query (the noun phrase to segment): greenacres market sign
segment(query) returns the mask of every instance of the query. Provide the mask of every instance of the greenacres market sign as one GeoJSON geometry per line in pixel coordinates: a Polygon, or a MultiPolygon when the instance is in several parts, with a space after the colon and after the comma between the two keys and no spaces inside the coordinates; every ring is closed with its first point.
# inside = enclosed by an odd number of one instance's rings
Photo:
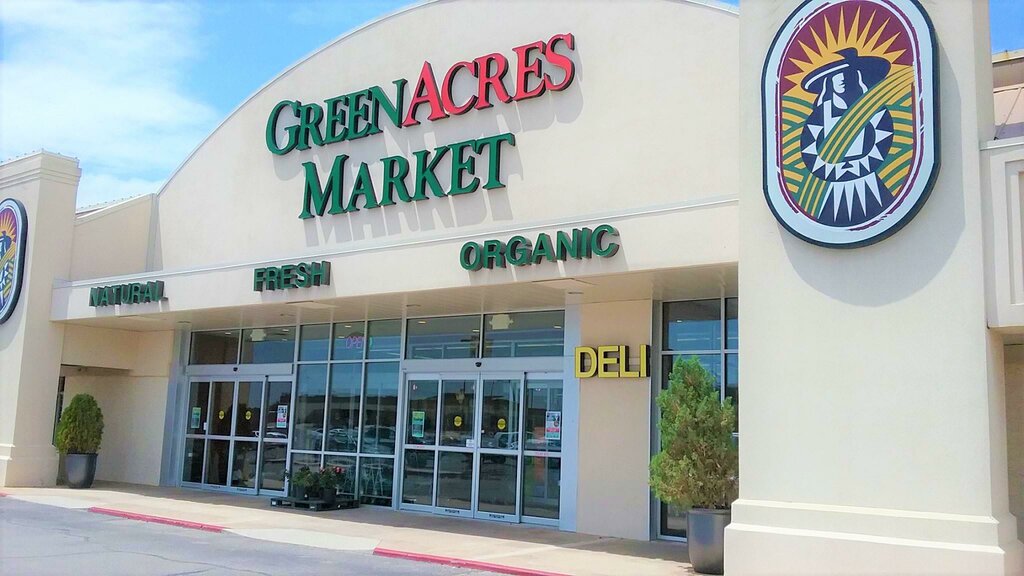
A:
{"type": "Polygon", "coordinates": [[[97,287],[93,287],[90,291],[89,305],[93,307],[103,307],[115,305],[150,303],[168,299],[164,294],[164,281],[152,281],[143,283],[139,282],[97,287]]]}
{"type": "Polygon", "coordinates": [[[503,268],[508,265],[520,267],[547,262],[564,261],[570,259],[589,259],[595,256],[603,258],[613,257],[621,247],[616,240],[620,233],[612,226],[605,223],[594,228],[577,228],[570,231],[558,231],[554,236],[544,233],[538,234],[534,240],[520,235],[513,236],[506,241],[494,239],[477,242],[468,242],[463,245],[460,252],[460,264],[465,270],[474,271],[498,267],[503,268]]]}
{"type": "MultiPolygon", "coordinates": [[[[568,32],[512,48],[514,59],[497,52],[454,63],[442,74],[435,74],[431,62],[424,62],[407,100],[405,78],[394,80],[388,90],[378,85],[308,104],[293,100],[280,100],[271,110],[266,125],[266,144],[269,151],[278,156],[382,134],[382,126],[390,125],[400,129],[421,125],[421,119],[432,122],[492,107],[497,103],[518,102],[567,89],[575,78],[575,64],[570,55],[575,51],[575,37],[568,32]],[[454,86],[459,78],[475,87],[467,94],[457,93],[454,86]]],[[[313,161],[303,163],[304,189],[300,219],[355,212],[360,210],[473,193],[481,188],[489,190],[504,188],[500,170],[503,146],[516,146],[515,135],[507,132],[413,151],[411,157],[400,155],[380,158],[372,170],[367,162],[353,162],[355,169],[350,169],[348,154],[335,155],[325,182],[321,179],[319,166],[313,161]],[[355,174],[350,183],[346,180],[352,170],[355,174]],[[438,174],[438,166],[451,166],[438,174]]]]}
{"type": "Polygon", "coordinates": [[[329,261],[322,261],[284,265],[279,267],[274,266],[255,268],[253,278],[253,289],[258,292],[280,290],[295,288],[306,288],[316,286],[326,286],[331,284],[331,265],[329,261]]]}

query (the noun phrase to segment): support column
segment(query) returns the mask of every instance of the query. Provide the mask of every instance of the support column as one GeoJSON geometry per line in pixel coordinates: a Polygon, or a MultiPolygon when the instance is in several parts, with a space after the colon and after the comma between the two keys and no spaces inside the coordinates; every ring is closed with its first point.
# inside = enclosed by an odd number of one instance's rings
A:
{"type": "Polygon", "coordinates": [[[762,187],[761,72],[772,38],[801,0],[761,0],[742,4],[740,69],[741,159],[740,230],[740,298],[743,347],[743,405],[740,411],[740,494],[726,538],[726,573],[732,576],[755,574],[1020,574],[1024,569],[1016,527],[1008,511],[1002,342],[986,328],[978,144],[992,136],[992,102],[987,1],[921,1],[935,25],[940,94],[941,168],[931,195],[916,218],[891,237],[873,246],[843,250],[819,247],[800,240],[780,226],[767,207],[762,187]]]}
{"type": "Polygon", "coordinates": [[[63,344],[64,326],[50,321],[52,290],[55,279],[68,279],[77,187],[80,174],[77,160],[45,152],[41,152],[0,164],[0,199],[11,197],[23,203],[27,214],[27,248],[21,296],[12,315],[0,328],[0,486],[52,486],[56,482],[58,457],[52,442],[54,415],[63,344]]]}

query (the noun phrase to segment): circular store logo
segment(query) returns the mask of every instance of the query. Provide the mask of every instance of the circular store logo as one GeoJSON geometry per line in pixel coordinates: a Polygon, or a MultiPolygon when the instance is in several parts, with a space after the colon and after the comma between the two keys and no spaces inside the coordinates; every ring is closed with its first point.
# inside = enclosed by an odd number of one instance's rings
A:
{"type": "Polygon", "coordinates": [[[0,324],[4,323],[12,314],[17,303],[24,273],[27,230],[27,218],[24,208],[21,203],[13,199],[6,199],[0,202],[0,324]]]}
{"type": "Polygon", "coordinates": [[[762,86],[764,152],[764,191],[771,210],[786,230],[809,242],[828,247],[858,247],[880,241],[906,224],[924,204],[938,171],[937,86],[934,33],[928,16],[915,0],[807,0],[787,20],[773,42],[763,69],[762,86]]]}

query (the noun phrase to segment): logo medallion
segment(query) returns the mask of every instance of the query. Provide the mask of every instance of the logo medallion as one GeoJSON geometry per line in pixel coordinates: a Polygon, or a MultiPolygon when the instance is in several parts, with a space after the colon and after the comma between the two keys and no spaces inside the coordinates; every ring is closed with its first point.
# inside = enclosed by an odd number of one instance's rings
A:
{"type": "Polygon", "coordinates": [[[762,81],[764,151],[764,189],[769,206],[781,224],[798,237],[815,244],[832,247],[858,247],[880,241],[906,224],[924,204],[938,170],[937,89],[933,32],[930,20],[915,0],[807,0],[789,18],[775,38],[765,63],[762,81]]]}
{"type": "Polygon", "coordinates": [[[27,233],[27,216],[21,203],[13,199],[6,199],[0,202],[0,324],[4,323],[11,315],[18,300],[23,276],[27,233]]]}

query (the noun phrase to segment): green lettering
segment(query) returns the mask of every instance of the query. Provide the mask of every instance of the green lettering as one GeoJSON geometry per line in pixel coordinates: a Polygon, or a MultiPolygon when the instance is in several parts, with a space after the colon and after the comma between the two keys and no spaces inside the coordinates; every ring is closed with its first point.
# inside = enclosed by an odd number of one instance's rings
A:
{"type": "Polygon", "coordinates": [[[450,196],[475,192],[479,186],[480,180],[474,176],[466,187],[462,186],[462,173],[465,172],[472,176],[475,171],[475,157],[471,156],[463,160],[463,152],[468,148],[472,150],[475,148],[477,140],[470,140],[468,141],[456,143],[449,146],[452,151],[451,170],[451,187],[449,192],[450,196]]]}
{"type": "Polygon", "coordinates": [[[323,137],[320,128],[320,123],[323,118],[323,110],[317,103],[301,105],[299,115],[300,121],[298,126],[297,135],[298,142],[296,146],[297,150],[305,150],[309,148],[309,139],[311,138],[314,144],[318,146],[324,146],[323,137]]]}
{"type": "Polygon", "coordinates": [[[534,264],[538,264],[545,258],[552,262],[556,261],[551,239],[549,235],[545,233],[543,233],[538,236],[535,248],[533,252],[532,261],[534,264]]]}
{"type": "Polygon", "coordinates": [[[329,214],[339,214],[345,211],[342,205],[342,187],[344,179],[344,166],[348,156],[343,154],[335,157],[333,165],[326,185],[322,189],[315,162],[307,162],[302,164],[305,170],[305,185],[303,205],[303,209],[299,216],[300,219],[308,219],[314,215],[323,216],[329,199],[331,205],[329,214]]]}
{"type": "Polygon", "coordinates": [[[474,152],[481,153],[486,147],[489,153],[488,179],[484,186],[485,189],[494,189],[506,187],[500,180],[501,142],[508,142],[511,146],[515,146],[515,136],[511,133],[505,133],[485,138],[478,139],[474,147],[474,152]]]}
{"type": "Polygon", "coordinates": [[[532,253],[532,242],[525,237],[517,235],[512,237],[509,241],[507,245],[506,255],[509,263],[515,266],[524,266],[530,264],[532,253]]]}
{"type": "Polygon", "coordinates": [[[618,237],[618,231],[612,226],[607,224],[603,224],[596,227],[591,238],[591,249],[596,256],[603,257],[610,257],[615,255],[619,249],[619,244],[613,241],[609,241],[606,246],[602,246],[602,240],[605,235],[618,237]]]}
{"type": "Polygon", "coordinates": [[[482,258],[486,267],[490,269],[496,266],[503,268],[506,267],[505,254],[505,245],[501,242],[497,240],[488,240],[483,243],[482,258]]]}
{"type": "Polygon", "coordinates": [[[362,196],[365,208],[370,209],[379,207],[375,194],[371,177],[369,171],[368,166],[365,162],[360,164],[359,170],[355,179],[354,185],[345,212],[353,212],[359,210],[356,200],[362,196]]]}
{"type": "Polygon", "coordinates": [[[269,150],[276,155],[284,155],[294,149],[297,143],[297,137],[298,125],[287,126],[285,130],[288,136],[287,142],[283,148],[278,147],[276,138],[277,124],[280,114],[285,108],[290,108],[294,116],[298,116],[298,103],[288,100],[283,100],[274,107],[268,119],[266,130],[266,143],[269,150]]]}
{"type": "Polygon", "coordinates": [[[325,101],[326,109],[325,136],[323,142],[325,144],[330,144],[342,141],[346,139],[348,135],[348,129],[346,126],[346,111],[339,105],[345,102],[346,96],[339,96],[325,101]],[[338,125],[342,125],[340,132],[334,131],[338,125]]]}
{"type": "Polygon", "coordinates": [[[350,119],[350,140],[359,139],[371,134],[374,127],[371,117],[370,110],[370,102],[361,102],[364,98],[371,99],[371,91],[368,89],[349,94],[347,97],[350,119]],[[363,124],[363,128],[358,127],[361,120],[363,124]]]}
{"type": "Polygon", "coordinates": [[[474,242],[466,242],[460,251],[460,263],[463,268],[468,271],[475,271],[479,270],[483,267],[482,256],[481,257],[482,247],[474,242]]]}
{"type": "Polygon", "coordinates": [[[406,79],[400,79],[393,82],[396,88],[396,96],[394,104],[390,101],[379,86],[374,86],[369,89],[373,103],[372,130],[369,134],[375,134],[381,132],[379,125],[379,113],[382,108],[395,127],[402,128],[402,115],[404,96],[404,88],[406,83],[406,79]]]}
{"type": "Polygon", "coordinates": [[[401,156],[392,156],[381,159],[383,169],[382,198],[379,205],[383,206],[394,205],[395,201],[392,197],[393,192],[397,194],[400,201],[405,202],[411,202],[413,199],[409,196],[405,179],[409,171],[409,165],[407,160],[401,156]],[[397,165],[397,172],[392,168],[397,165]]]}
{"type": "Polygon", "coordinates": [[[434,172],[434,170],[439,162],[448,150],[447,145],[434,150],[435,156],[429,163],[427,159],[431,151],[423,150],[413,152],[416,159],[416,168],[414,194],[413,199],[425,199],[425,187],[429,186],[434,196],[441,198],[446,196],[446,193],[441,186],[434,172]]]}

